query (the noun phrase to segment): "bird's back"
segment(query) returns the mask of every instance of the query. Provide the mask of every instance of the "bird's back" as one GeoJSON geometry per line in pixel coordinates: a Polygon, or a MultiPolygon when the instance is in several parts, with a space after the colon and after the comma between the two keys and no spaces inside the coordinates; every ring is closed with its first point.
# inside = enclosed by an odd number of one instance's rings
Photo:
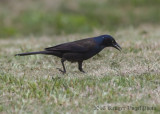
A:
{"type": "Polygon", "coordinates": [[[66,43],[51,47],[47,48],[44,49],[47,51],[55,51],[66,52],[70,52],[83,53],[91,50],[97,46],[96,42],[95,42],[94,38],[86,38],[88,39],[84,39],[76,41],[66,43]]]}

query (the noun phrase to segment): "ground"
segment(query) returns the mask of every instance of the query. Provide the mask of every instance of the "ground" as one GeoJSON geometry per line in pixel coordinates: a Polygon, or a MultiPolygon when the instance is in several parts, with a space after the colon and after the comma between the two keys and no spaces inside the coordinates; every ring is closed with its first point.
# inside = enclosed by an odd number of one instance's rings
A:
{"type": "Polygon", "coordinates": [[[61,113],[59,112],[67,113],[107,113],[146,113],[158,113],[160,110],[160,47],[160,27],[145,25],[137,28],[129,27],[125,29],[112,32],[94,30],[94,32],[89,34],[79,34],[55,36],[50,37],[46,36],[37,37],[31,36],[23,38],[16,38],[0,39],[0,113],[54,113],[61,113]],[[31,51],[38,51],[44,48],[66,42],[93,36],[97,36],[106,33],[111,34],[121,46],[123,48],[122,53],[112,48],[107,48],[92,58],[84,62],[83,67],[86,73],[79,72],[76,63],[72,64],[68,62],[65,63],[67,72],[68,73],[64,75],[55,68],[62,68],[59,58],[51,56],[41,55],[35,55],[23,57],[15,57],[14,54],[31,51]]]}

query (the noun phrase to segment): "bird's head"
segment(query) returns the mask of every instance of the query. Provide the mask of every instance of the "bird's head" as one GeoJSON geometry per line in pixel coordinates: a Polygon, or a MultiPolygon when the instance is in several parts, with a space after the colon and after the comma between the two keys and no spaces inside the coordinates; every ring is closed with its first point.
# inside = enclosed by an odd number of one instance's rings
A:
{"type": "Polygon", "coordinates": [[[106,47],[113,47],[119,50],[120,52],[122,49],[120,46],[115,40],[112,36],[108,35],[100,35],[102,36],[98,36],[101,37],[103,39],[102,44],[103,45],[106,47]]]}

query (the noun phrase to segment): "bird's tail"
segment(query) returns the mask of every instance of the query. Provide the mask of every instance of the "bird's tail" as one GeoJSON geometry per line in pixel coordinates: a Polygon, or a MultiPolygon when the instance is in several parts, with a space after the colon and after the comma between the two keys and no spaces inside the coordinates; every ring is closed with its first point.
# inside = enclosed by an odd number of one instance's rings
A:
{"type": "Polygon", "coordinates": [[[42,54],[51,54],[51,52],[47,51],[40,51],[36,52],[30,52],[17,54],[14,56],[24,56],[29,55],[42,54]]]}

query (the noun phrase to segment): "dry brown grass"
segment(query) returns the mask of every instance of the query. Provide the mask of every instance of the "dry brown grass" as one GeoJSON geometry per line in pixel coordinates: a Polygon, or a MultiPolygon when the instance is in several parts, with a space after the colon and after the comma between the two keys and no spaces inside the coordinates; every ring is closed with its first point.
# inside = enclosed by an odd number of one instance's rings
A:
{"type": "MultiPolygon", "coordinates": [[[[62,75],[56,68],[62,67],[58,58],[50,56],[39,55],[23,57],[14,57],[14,54],[22,52],[42,50],[46,47],[54,45],[87,37],[95,36],[106,33],[96,30],[91,34],[80,35],[78,34],[63,36],[52,36],[54,37],[43,36],[38,38],[31,36],[26,38],[8,39],[0,39],[0,74],[0,89],[1,87],[0,96],[1,101],[0,108],[1,112],[27,113],[37,113],[68,112],[72,113],[79,112],[85,113],[89,111],[90,113],[95,112],[104,112],[101,110],[94,110],[94,105],[103,106],[142,106],[152,106],[157,108],[153,111],[145,111],[145,113],[158,113],[160,106],[160,101],[159,97],[160,93],[160,46],[160,28],[147,25],[137,28],[130,28],[123,30],[119,30],[115,33],[111,33],[119,43],[123,49],[121,53],[116,50],[111,48],[107,48],[98,55],[89,60],[84,63],[84,70],[88,72],[84,74],[78,71],[77,64],[72,64],[66,61],[67,75],[62,75]],[[51,89],[52,86],[56,89],[51,89]],[[60,79],[56,78],[60,76],[60,79]]],[[[129,113],[131,112],[136,113],[138,111],[126,110],[124,112],[129,113]]],[[[109,111],[111,113],[117,112],[117,111],[109,111]]],[[[138,112],[141,113],[144,111],[139,110],[138,112]]],[[[118,111],[120,113],[123,111],[118,111]]]]}

